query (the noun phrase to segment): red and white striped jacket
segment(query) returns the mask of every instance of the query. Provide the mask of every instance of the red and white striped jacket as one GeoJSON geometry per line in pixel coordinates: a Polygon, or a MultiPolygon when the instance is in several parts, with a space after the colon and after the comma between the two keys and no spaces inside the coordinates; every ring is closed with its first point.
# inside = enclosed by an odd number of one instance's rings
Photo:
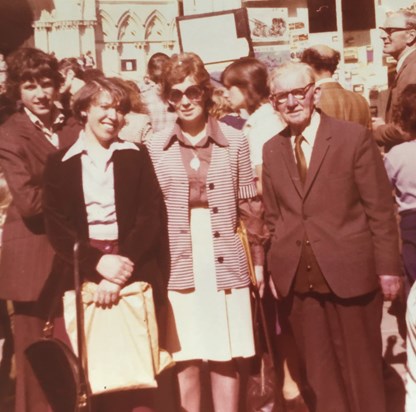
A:
{"type": "MultiPolygon", "coordinates": [[[[224,146],[214,143],[210,165],[207,178],[206,187],[211,218],[215,260],[217,286],[218,290],[243,287],[249,284],[247,261],[242,244],[236,231],[238,224],[238,199],[248,199],[256,196],[256,189],[251,169],[248,143],[242,132],[212,118],[209,118],[207,131],[212,134],[221,133],[229,145],[224,146]]],[[[189,204],[189,185],[187,173],[183,165],[178,139],[173,139],[171,144],[167,144],[175,133],[175,127],[153,134],[148,147],[165,200],[168,214],[168,225],[171,261],[171,273],[168,285],[169,290],[182,290],[194,287],[189,204]]]]}

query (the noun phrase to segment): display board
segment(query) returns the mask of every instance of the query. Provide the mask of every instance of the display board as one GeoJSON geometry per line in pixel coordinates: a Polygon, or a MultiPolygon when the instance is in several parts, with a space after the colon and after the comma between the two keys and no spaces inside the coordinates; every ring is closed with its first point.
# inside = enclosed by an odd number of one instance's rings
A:
{"type": "Polygon", "coordinates": [[[176,18],[179,42],[181,52],[194,52],[198,54],[205,64],[229,62],[242,57],[252,55],[253,51],[250,35],[250,30],[246,8],[240,8],[221,12],[207,13],[181,17],[176,18]]]}

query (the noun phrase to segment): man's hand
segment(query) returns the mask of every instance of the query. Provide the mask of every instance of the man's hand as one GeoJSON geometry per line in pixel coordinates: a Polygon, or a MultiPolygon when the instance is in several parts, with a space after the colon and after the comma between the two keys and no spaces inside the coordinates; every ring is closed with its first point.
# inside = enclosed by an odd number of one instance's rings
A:
{"type": "Polygon", "coordinates": [[[120,286],[105,279],[103,279],[99,284],[97,288],[96,292],[94,296],[94,301],[97,306],[106,307],[110,307],[118,302],[120,292],[121,288],[120,286]]]}
{"type": "Polygon", "coordinates": [[[126,282],[131,276],[134,266],[133,262],[129,258],[118,255],[108,254],[102,256],[98,263],[96,267],[97,272],[102,276],[109,281],[118,285],[123,286],[126,282]]]}
{"type": "Polygon", "coordinates": [[[256,279],[257,286],[259,293],[260,297],[263,297],[264,293],[265,283],[264,274],[264,270],[263,266],[259,266],[255,265],[254,268],[256,279]]]}
{"type": "Polygon", "coordinates": [[[373,131],[377,130],[379,127],[386,124],[382,117],[372,117],[372,127],[373,131]]]}
{"type": "Polygon", "coordinates": [[[385,300],[389,300],[389,301],[393,300],[397,297],[401,287],[402,282],[402,278],[400,276],[386,275],[379,275],[379,281],[382,292],[385,300]]]}

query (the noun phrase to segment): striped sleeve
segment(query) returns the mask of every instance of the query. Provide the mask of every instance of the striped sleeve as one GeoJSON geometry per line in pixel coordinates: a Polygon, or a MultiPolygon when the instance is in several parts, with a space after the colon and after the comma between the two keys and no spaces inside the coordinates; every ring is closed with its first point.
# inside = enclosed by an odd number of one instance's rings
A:
{"type": "Polygon", "coordinates": [[[242,137],[239,142],[240,143],[238,153],[238,186],[239,190],[238,195],[240,199],[246,199],[255,197],[257,194],[256,186],[254,181],[252,169],[250,161],[249,145],[246,137],[242,137]]]}

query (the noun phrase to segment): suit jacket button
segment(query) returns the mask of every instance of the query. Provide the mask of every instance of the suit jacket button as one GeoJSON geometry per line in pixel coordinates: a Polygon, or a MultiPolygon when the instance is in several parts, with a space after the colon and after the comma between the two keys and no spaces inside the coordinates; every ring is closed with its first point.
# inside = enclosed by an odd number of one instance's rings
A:
{"type": "Polygon", "coordinates": [[[214,234],[215,239],[216,238],[219,238],[220,236],[220,234],[217,230],[214,234]]]}
{"type": "Polygon", "coordinates": [[[311,290],[315,289],[314,288],[313,284],[309,284],[309,289],[311,290]]]}
{"type": "Polygon", "coordinates": [[[223,263],[224,262],[224,258],[222,257],[218,257],[217,261],[220,263],[223,263]]]}
{"type": "Polygon", "coordinates": [[[311,265],[307,265],[307,270],[310,271],[311,269],[311,265]]]}
{"type": "Polygon", "coordinates": [[[214,183],[210,183],[208,187],[209,187],[210,190],[213,190],[215,187],[214,183]]]}
{"type": "Polygon", "coordinates": [[[310,241],[308,240],[306,240],[306,245],[310,245],[310,241]]]}

